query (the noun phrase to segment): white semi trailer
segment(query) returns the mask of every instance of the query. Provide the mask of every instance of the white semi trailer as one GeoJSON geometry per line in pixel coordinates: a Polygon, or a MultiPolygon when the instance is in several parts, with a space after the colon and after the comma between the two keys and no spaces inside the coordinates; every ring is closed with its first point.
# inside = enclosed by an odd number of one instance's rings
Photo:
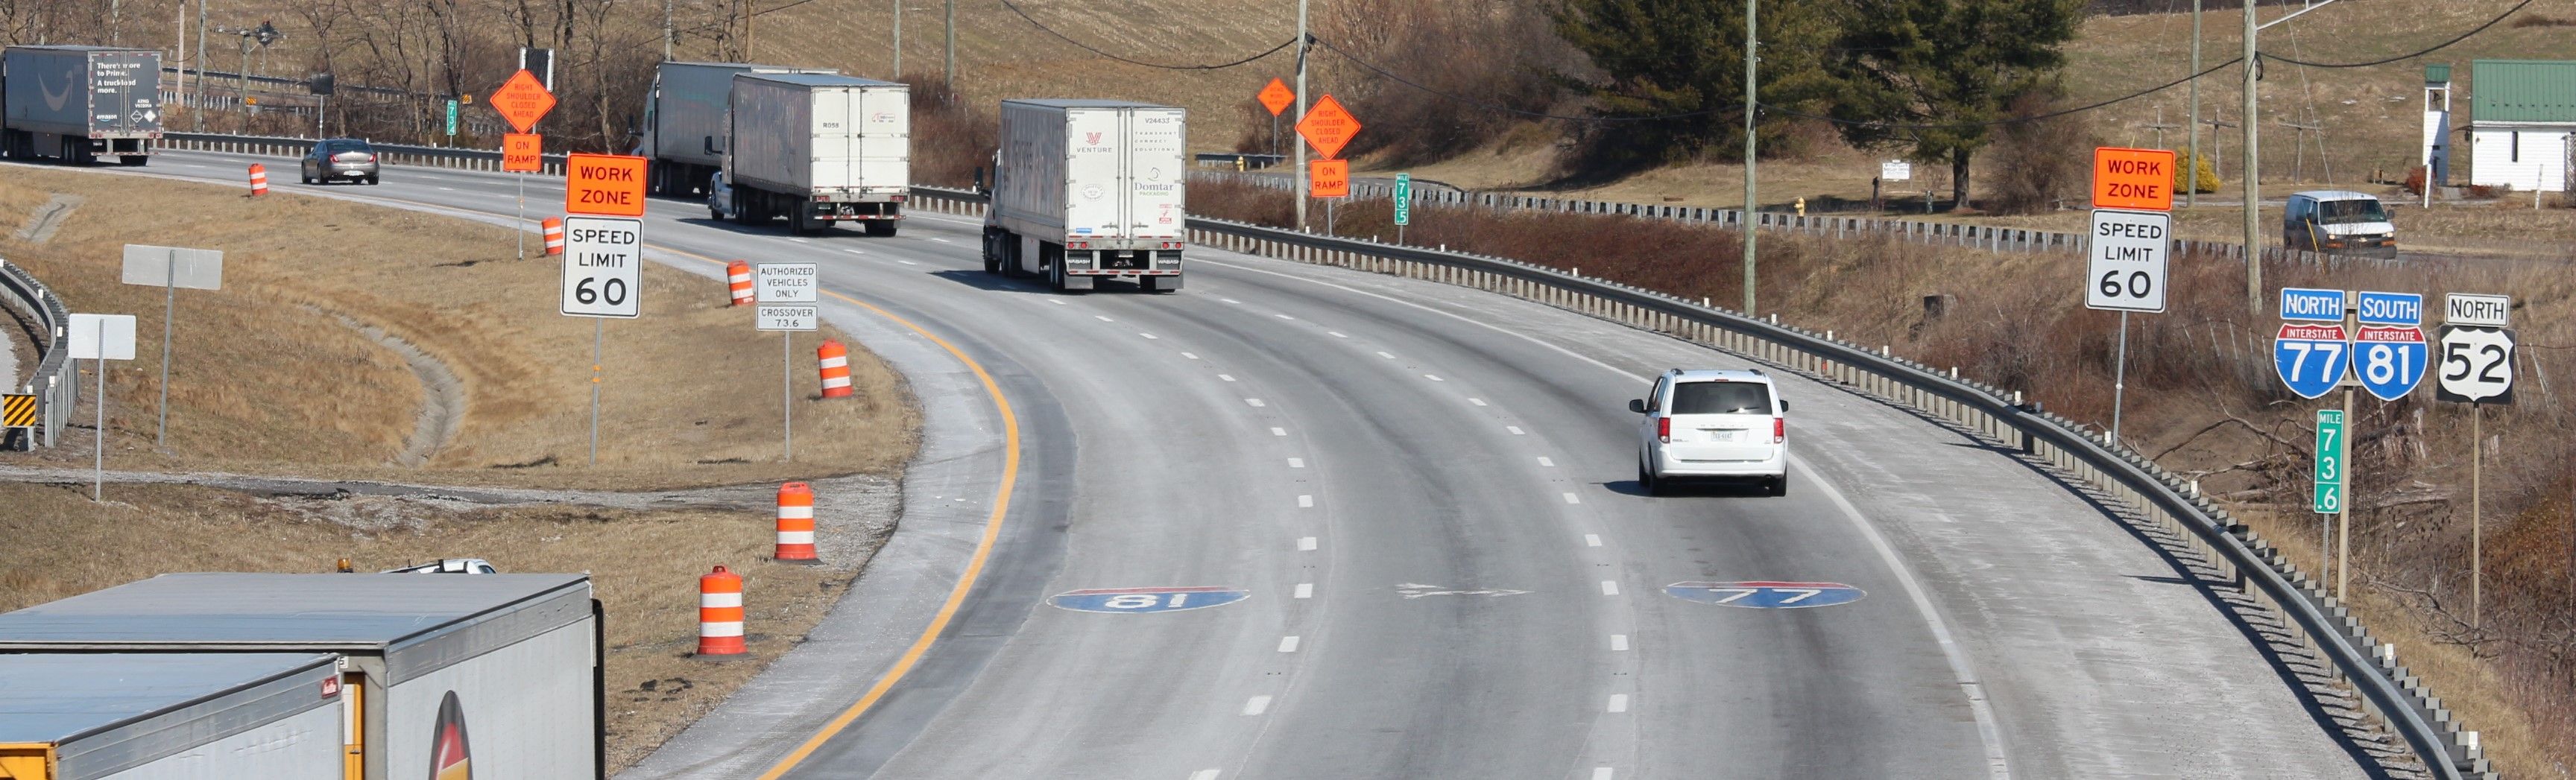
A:
{"type": "Polygon", "coordinates": [[[870,236],[894,236],[909,189],[909,91],[905,84],[828,74],[736,73],[730,97],[730,137],[722,177],[709,196],[711,215],[755,226],[783,216],[798,234],[820,229],[841,221],[861,222],[870,236]]]}
{"type": "Polygon", "coordinates": [[[0,653],[0,777],[15,780],[166,780],[205,778],[258,778],[262,780],[348,780],[342,732],[350,718],[339,680],[339,656],[326,653],[167,653],[55,652],[51,653],[0,653]]]}
{"type": "Polygon", "coordinates": [[[1186,112],[1179,108],[1118,100],[1003,100],[991,198],[983,235],[983,260],[987,273],[1043,276],[1055,290],[1090,289],[1103,277],[1131,279],[1148,291],[1171,292],[1181,288],[1185,242],[1186,112]]]}
{"type": "Polygon", "coordinates": [[[648,94],[638,155],[651,158],[648,187],[652,195],[702,195],[714,174],[721,170],[723,151],[728,145],[730,101],[734,75],[745,73],[807,73],[832,74],[838,71],[740,63],[665,62],[658,65],[653,90],[648,94]]]}

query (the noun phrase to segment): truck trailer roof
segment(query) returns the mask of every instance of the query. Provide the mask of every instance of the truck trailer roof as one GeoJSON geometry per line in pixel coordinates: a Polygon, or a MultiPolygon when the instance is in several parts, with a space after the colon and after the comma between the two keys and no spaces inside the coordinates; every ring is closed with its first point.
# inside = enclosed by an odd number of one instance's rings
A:
{"type": "Polygon", "coordinates": [[[309,653],[0,653],[0,744],[47,745],[61,763],[64,777],[95,777],[201,747],[209,742],[337,701],[325,682],[337,678],[337,655],[309,653]]]}
{"type": "Polygon", "coordinates": [[[1020,103],[1055,108],[1176,108],[1168,105],[1130,101],[1103,99],[1044,99],[1023,98],[1019,99],[1004,99],[1004,103],[1020,103]]]}
{"type": "Polygon", "coordinates": [[[803,86],[822,87],[868,87],[877,86],[908,87],[902,83],[848,76],[833,73],[780,72],[746,72],[735,75],[736,79],[756,79],[803,86]]]}

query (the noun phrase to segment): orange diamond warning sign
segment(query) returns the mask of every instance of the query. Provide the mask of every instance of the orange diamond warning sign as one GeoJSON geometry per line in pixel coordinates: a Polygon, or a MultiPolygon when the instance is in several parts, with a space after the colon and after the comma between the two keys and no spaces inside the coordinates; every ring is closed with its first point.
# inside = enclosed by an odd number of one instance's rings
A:
{"type": "Polygon", "coordinates": [[[1296,124],[1296,130],[1325,158],[1336,158],[1361,127],[1357,119],[1328,93],[1322,96],[1296,124]]]}
{"type": "Polygon", "coordinates": [[[1257,100],[1275,116],[1279,116],[1294,102],[1295,93],[1285,85],[1281,79],[1274,77],[1257,95],[1257,100]]]}
{"type": "Polygon", "coordinates": [[[492,94],[490,103],[496,111],[520,133],[526,133],[555,106],[556,100],[528,70],[520,69],[492,94]]]}

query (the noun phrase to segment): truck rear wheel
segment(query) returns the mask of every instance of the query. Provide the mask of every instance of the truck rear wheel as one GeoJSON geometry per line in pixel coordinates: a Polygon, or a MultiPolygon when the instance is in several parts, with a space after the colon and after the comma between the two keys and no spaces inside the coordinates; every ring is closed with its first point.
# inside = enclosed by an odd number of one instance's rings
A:
{"type": "Polygon", "coordinates": [[[867,236],[881,238],[892,237],[897,234],[899,224],[892,220],[870,220],[865,222],[865,228],[867,236]]]}
{"type": "Polygon", "coordinates": [[[148,164],[150,157],[145,155],[122,155],[119,159],[119,163],[124,166],[131,167],[142,167],[148,164]]]}

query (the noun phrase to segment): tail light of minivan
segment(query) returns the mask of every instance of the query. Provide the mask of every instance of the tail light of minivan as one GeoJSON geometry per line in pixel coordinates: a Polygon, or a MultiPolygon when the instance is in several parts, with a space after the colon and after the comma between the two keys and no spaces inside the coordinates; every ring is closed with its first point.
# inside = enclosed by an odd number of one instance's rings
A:
{"type": "Polygon", "coordinates": [[[1671,421],[1669,417],[1659,417],[1657,421],[1657,434],[1660,443],[1671,443],[1671,421]]]}
{"type": "Polygon", "coordinates": [[[1774,443],[1776,444],[1785,442],[1785,418],[1774,417],[1774,443]]]}

